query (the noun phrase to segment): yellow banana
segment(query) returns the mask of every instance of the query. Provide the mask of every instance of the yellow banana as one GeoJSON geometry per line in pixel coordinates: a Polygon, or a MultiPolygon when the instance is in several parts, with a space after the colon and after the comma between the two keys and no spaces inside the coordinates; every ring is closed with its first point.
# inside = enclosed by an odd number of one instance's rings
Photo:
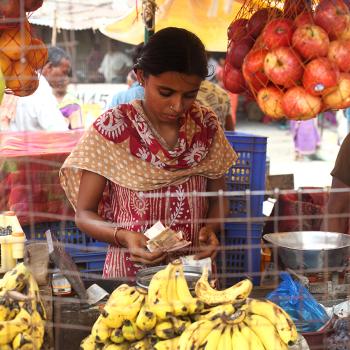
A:
{"type": "Polygon", "coordinates": [[[2,279],[0,279],[0,296],[4,296],[8,290],[9,291],[16,290],[16,291],[21,292],[25,286],[29,276],[29,271],[27,267],[26,267],[24,263],[18,263],[13,269],[6,272],[2,279]]]}
{"type": "Polygon", "coordinates": [[[203,343],[203,348],[207,350],[216,350],[218,346],[220,339],[225,328],[225,325],[221,323],[214,327],[208,335],[203,343]]]}
{"type": "Polygon", "coordinates": [[[135,322],[138,314],[140,311],[144,301],[145,297],[144,295],[140,294],[139,293],[139,297],[130,305],[129,304],[129,308],[127,311],[124,307],[124,311],[126,311],[128,312],[124,314],[126,320],[129,320],[135,322]]]}
{"type": "Polygon", "coordinates": [[[104,322],[108,327],[113,328],[120,328],[125,320],[130,320],[134,321],[141,308],[144,298],[145,297],[136,291],[132,293],[125,296],[120,300],[114,300],[113,302],[107,301],[107,302],[101,313],[104,322]]]}
{"type": "Polygon", "coordinates": [[[177,350],[178,345],[180,337],[170,338],[172,339],[163,340],[159,341],[153,346],[155,350],[177,350]]]}
{"type": "Polygon", "coordinates": [[[28,289],[28,296],[32,298],[33,298],[32,303],[32,309],[38,311],[42,319],[46,320],[47,318],[46,311],[44,306],[40,295],[40,291],[37,283],[35,279],[31,273],[30,272],[27,283],[28,289]]]}
{"type": "Polygon", "coordinates": [[[34,346],[33,339],[31,335],[27,332],[22,332],[24,333],[18,333],[13,340],[12,345],[13,349],[16,350],[36,350],[36,348],[34,346]]]}
{"type": "Polygon", "coordinates": [[[189,326],[190,326],[191,322],[189,319],[181,319],[177,317],[170,317],[171,323],[172,321],[174,331],[176,335],[181,335],[185,329],[189,326]]]}
{"type": "Polygon", "coordinates": [[[219,339],[217,350],[223,350],[232,349],[232,342],[231,338],[232,326],[230,325],[226,325],[219,339]]]}
{"type": "Polygon", "coordinates": [[[140,340],[145,337],[145,332],[140,330],[136,325],[135,322],[129,320],[125,320],[123,325],[122,328],[122,334],[126,341],[133,341],[140,340]]]}
{"type": "Polygon", "coordinates": [[[212,321],[208,320],[200,320],[192,324],[181,334],[178,346],[178,350],[195,350],[199,349],[204,342],[208,335],[217,325],[221,323],[220,319],[212,321]]]}
{"type": "Polygon", "coordinates": [[[122,333],[122,329],[120,328],[118,328],[111,331],[110,340],[114,343],[119,344],[124,342],[125,340],[125,339],[122,333]]]}
{"type": "Polygon", "coordinates": [[[19,302],[17,301],[11,301],[10,310],[8,315],[7,320],[13,320],[17,315],[20,311],[21,307],[20,309],[19,302]]]}
{"type": "Polygon", "coordinates": [[[144,304],[142,306],[140,311],[137,316],[136,320],[136,324],[138,328],[146,332],[150,331],[151,330],[155,327],[157,320],[155,313],[151,311],[149,306],[148,303],[147,297],[146,295],[144,304]]]}
{"type": "Polygon", "coordinates": [[[290,316],[279,306],[275,304],[268,300],[247,299],[247,305],[243,305],[247,312],[265,317],[275,326],[279,335],[284,342],[288,345],[294,344],[297,340],[298,336],[297,332],[296,327],[290,316]]]}
{"type": "Polygon", "coordinates": [[[129,350],[148,350],[152,348],[151,344],[149,339],[145,338],[141,340],[139,340],[130,344],[129,350]]]}
{"type": "Polygon", "coordinates": [[[265,350],[265,348],[259,337],[257,336],[255,332],[250,329],[246,324],[242,323],[238,325],[238,329],[239,329],[241,333],[247,341],[248,345],[243,347],[244,342],[241,339],[241,345],[240,349],[243,350],[245,349],[250,350],[265,350]]]}
{"type": "Polygon", "coordinates": [[[105,345],[102,349],[103,350],[128,350],[130,347],[130,343],[126,342],[119,344],[117,344],[109,343],[105,345]]]}
{"type": "Polygon", "coordinates": [[[89,336],[83,339],[80,345],[80,350],[93,350],[102,349],[103,345],[101,344],[97,344],[95,341],[93,336],[91,335],[89,335],[89,336]]]}
{"type": "Polygon", "coordinates": [[[0,105],[1,103],[5,92],[6,86],[6,84],[4,76],[2,71],[0,68],[0,105]]]}
{"type": "Polygon", "coordinates": [[[127,285],[128,284],[123,284],[119,286],[111,293],[111,294],[107,302],[107,306],[109,302],[110,303],[113,303],[112,304],[116,302],[120,304],[122,304],[130,298],[133,294],[138,293],[135,287],[127,285]]]}
{"type": "Polygon", "coordinates": [[[30,314],[22,307],[19,312],[13,320],[0,322],[0,345],[4,345],[12,342],[16,335],[22,332],[27,330],[30,326],[31,318],[30,314]]]}
{"type": "Polygon", "coordinates": [[[231,304],[223,304],[221,305],[215,306],[208,309],[203,309],[199,315],[199,319],[203,319],[214,320],[223,316],[228,316],[232,315],[235,311],[235,307],[231,304]]]}
{"type": "Polygon", "coordinates": [[[193,297],[190,291],[184,274],[183,265],[181,264],[177,264],[175,269],[176,273],[175,277],[176,281],[176,284],[177,294],[182,303],[185,305],[188,311],[188,314],[193,314],[201,312],[202,309],[203,311],[204,306],[203,302],[202,302],[196,298],[193,297]]]}
{"type": "Polygon", "coordinates": [[[174,337],[175,335],[175,331],[174,326],[172,322],[168,320],[163,320],[159,322],[158,322],[155,327],[155,334],[161,339],[169,339],[174,337]]]}
{"type": "Polygon", "coordinates": [[[188,314],[189,312],[186,306],[179,297],[177,290],[176,278],[177,272],[176,267],[177,266],[172,263],[170,263],[170,267],[169,278],[167,288],[167,298],[170,302],[173,307],[173,314],[176,316],[184,316],[188,314]]]}
{"type": "Polygon", "coordinates": [[[149,285],[148,292],[148,297],[150,309],[153,313],[154,312],[159,319],[165,319],[169,317],[169,316],[173,314],[173,308],[168,300],[167,293],[167,289],[171,264],[168,264],[165,268],[157,272],[152,278],[149,285]]]}
{"type": "Polygon", "coordinates": [[[80,350],[94,350],[95,348],[95,343],[94,338],[90,333],[90,335],[83,339],[80,344],[80,350]]]}
{"type": "Polygon", "coordinates": [[[3,321],[7,320],[10,313],[9,303],[8,302],[5,298],[1,298],[0,303],[0,322],[3,321]]]}
{"type": "Polygon", "coordinates": [[[41,348],[43,344],[45,332],[45,322],[41,317],[38,311],[34,311],[31,316],[31,324],[32,322],[31,329],[31,334],[33,339],[33,343],[35,347],[35,349],[41,349],[41,348]]]}
{"type": "Polygon", "coordinates": [[[241,350],[249,350],[249,343],[242,333],[241,333],[239,325],[236,324],[231,326],[231,348],[229,349],[235,350],[238,348],[241,350]]]}
{"type": "Polygon", "coordinates": [[[91,331],[91,335],[92,335],[95,342],[98,343],[104,343],[108,340],[110,336],[111,330],[104,322],[103,317],[100,315],[93,326],[91,331]]]}
{"type": "Polygon", "coordinates": [[[203,302],[208,305],[215,305],[229,303],[233,304],[244,301],[248,297],[251,292],[253,286],[251,281],[248,279],[243,280],[232,286],[224,290],[219,291],[211,287],[208,281],[208,270],[205,266],[200,279],[196,282],[195,289],[196,296],[203,302]]]}
{"type": "Polygon", "coordinates": [[[251,330],[255,332],[260,339],[266,349],[283,350],[287,350],[288,346],[282,341],[276,329],[272,323],[266,318],[262,316],[254,314],[248,314],[244,321],[251,330]]]}

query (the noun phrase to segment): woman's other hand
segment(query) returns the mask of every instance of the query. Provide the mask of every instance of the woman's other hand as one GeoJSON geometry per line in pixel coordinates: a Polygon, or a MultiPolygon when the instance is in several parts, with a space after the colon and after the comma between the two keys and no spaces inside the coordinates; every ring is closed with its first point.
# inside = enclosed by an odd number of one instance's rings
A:
{"type": "Polygon", "coordinates": [[[195,256],[195,259],[198,260],[203,259],[209,257],[213,260],[215,259],[219,245],[219,242],[215,233],[212,228],[208,227],[209,226],[206,226],[202,227],[199,233],[199,243],[198,252],[195,256]]]}
{"type": "Polygon", "coordinates": [[[149,265],[155,265],[161,262],[165,259],[166,254],[161,251],[156,251],[152,253],[148,250],[147,245],[147,238],[144,234],[136,232],[123,230],[122,231],[119,236],[119,237],[123,246],[128,249],[128,251],[130,254],[130,260],[135,263],[141,263],[149,265]]]}

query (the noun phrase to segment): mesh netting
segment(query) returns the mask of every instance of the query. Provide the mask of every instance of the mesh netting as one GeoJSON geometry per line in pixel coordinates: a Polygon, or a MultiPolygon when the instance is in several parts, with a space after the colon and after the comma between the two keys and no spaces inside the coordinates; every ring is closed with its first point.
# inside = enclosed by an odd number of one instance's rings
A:
{"type": "Polygon", "coordinates": [[[332,0],[310,1],[305,0],[267,1],[245,1],[240,10],[228,29],[228,47],[224,72],[225,87],[233,93],[244,94],[256,100],[261,110],[267,115],[276,119],[286,117],[290,119],[304,120],[312,118],[323,111],[331,109],[342,109],[350,106],[350,66],[348,58],[350,54],[350,17],[349,2],[341,0],[332,0]]]}
{"type": "MultiPolygon", "coordinates": [[[[7,92],[20,96],[26,96],[31,94],[38,88],[38,73],[43,67],[47,60],[47,49],[44,43],[39,39],[33,36],[31,26],[26,17],[21,17],[21,10],[19,5],[20,1],[13,1],[6,9],[4,5],[0,6],[0,68],[4,77],[7,92]]],[[[38,7],[42,1],[24,1],[25,11],[32,11],[38,7]]]]}

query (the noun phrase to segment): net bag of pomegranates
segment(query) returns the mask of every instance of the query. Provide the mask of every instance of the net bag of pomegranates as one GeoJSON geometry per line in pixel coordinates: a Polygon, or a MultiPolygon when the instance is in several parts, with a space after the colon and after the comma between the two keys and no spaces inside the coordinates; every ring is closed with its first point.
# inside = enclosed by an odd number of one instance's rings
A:
{"type": "Polygon", "coordinates": [[[228,45],[224,73],[224,87],[232,93],[243,94],[255,99],[262,111],[271,118],[278,119],[285,117],[294,120],[305,120],[313,118],[323,111],[343,109],[350,106],[350,27],[350,0],[289,0],[281,1],[259,0],[246,0],[228,28],[228,45]]]}

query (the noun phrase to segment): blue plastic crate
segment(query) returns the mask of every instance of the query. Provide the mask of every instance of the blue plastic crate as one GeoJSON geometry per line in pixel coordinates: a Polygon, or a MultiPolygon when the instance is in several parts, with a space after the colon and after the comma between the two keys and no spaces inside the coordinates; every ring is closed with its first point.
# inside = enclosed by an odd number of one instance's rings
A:
{"type": "MultiPolygon", "coordinates": [[[[238,155],[237,163],[226,173],[226,185],[228,191],[243,191],[247,190],[254,191],[265,191],[266,153],[267,137],[263,137],[239,132],[232,132],[226,131],[225,134],[228,140],[238,155]]],[[[249,213],[250,209],[250,216],[257,217],[261,217],[262,213],[263,195],[250,195],[248,201],[246,195],[234,195],[229,198],[230,217],[246,217],[249,213]],[[247,207],[250,201],[250,208],[247,207]]]]}
{"type": "Polygon", "coordinates": [[[45,232],[49,229],[53,232],[59,241],[65,244],[65,250],[72,256],[73,260],[77,263],[79,268],[84,272],[102,272],[108,244],[107,243],[98,241],[90,237],[77,228],[77,227],[73,221],[64,221],[60,222],[51,222],[37,223],[32,226],[30,225],[22,227],[28,240],[46,240],[45,232]],[[91,249],[95,247],[98,251],[91,249]]]}
{"type": "Polygon", "coordinates": [[[226,223],[224,235],[220,238],[219,236],[221,248],[217,256],[218,273],[221,275],[220,279],[226,287],[230,286],[242,279],[246,278],[247,276],[251,277],[255,285],[258,285],[260,280],[259,276],[260,274],[261,252],[260,243],[263,224],[231,223],[226,223]]]}
{"type": "Polygon", "coordinates": [[[101,272],[103,269],[106,256],[106,252],[88,252],[90,253],[86,253],[78,254],[74,255],[73,258],[78,267],[82,272],[93,273],[101,272]]]}

